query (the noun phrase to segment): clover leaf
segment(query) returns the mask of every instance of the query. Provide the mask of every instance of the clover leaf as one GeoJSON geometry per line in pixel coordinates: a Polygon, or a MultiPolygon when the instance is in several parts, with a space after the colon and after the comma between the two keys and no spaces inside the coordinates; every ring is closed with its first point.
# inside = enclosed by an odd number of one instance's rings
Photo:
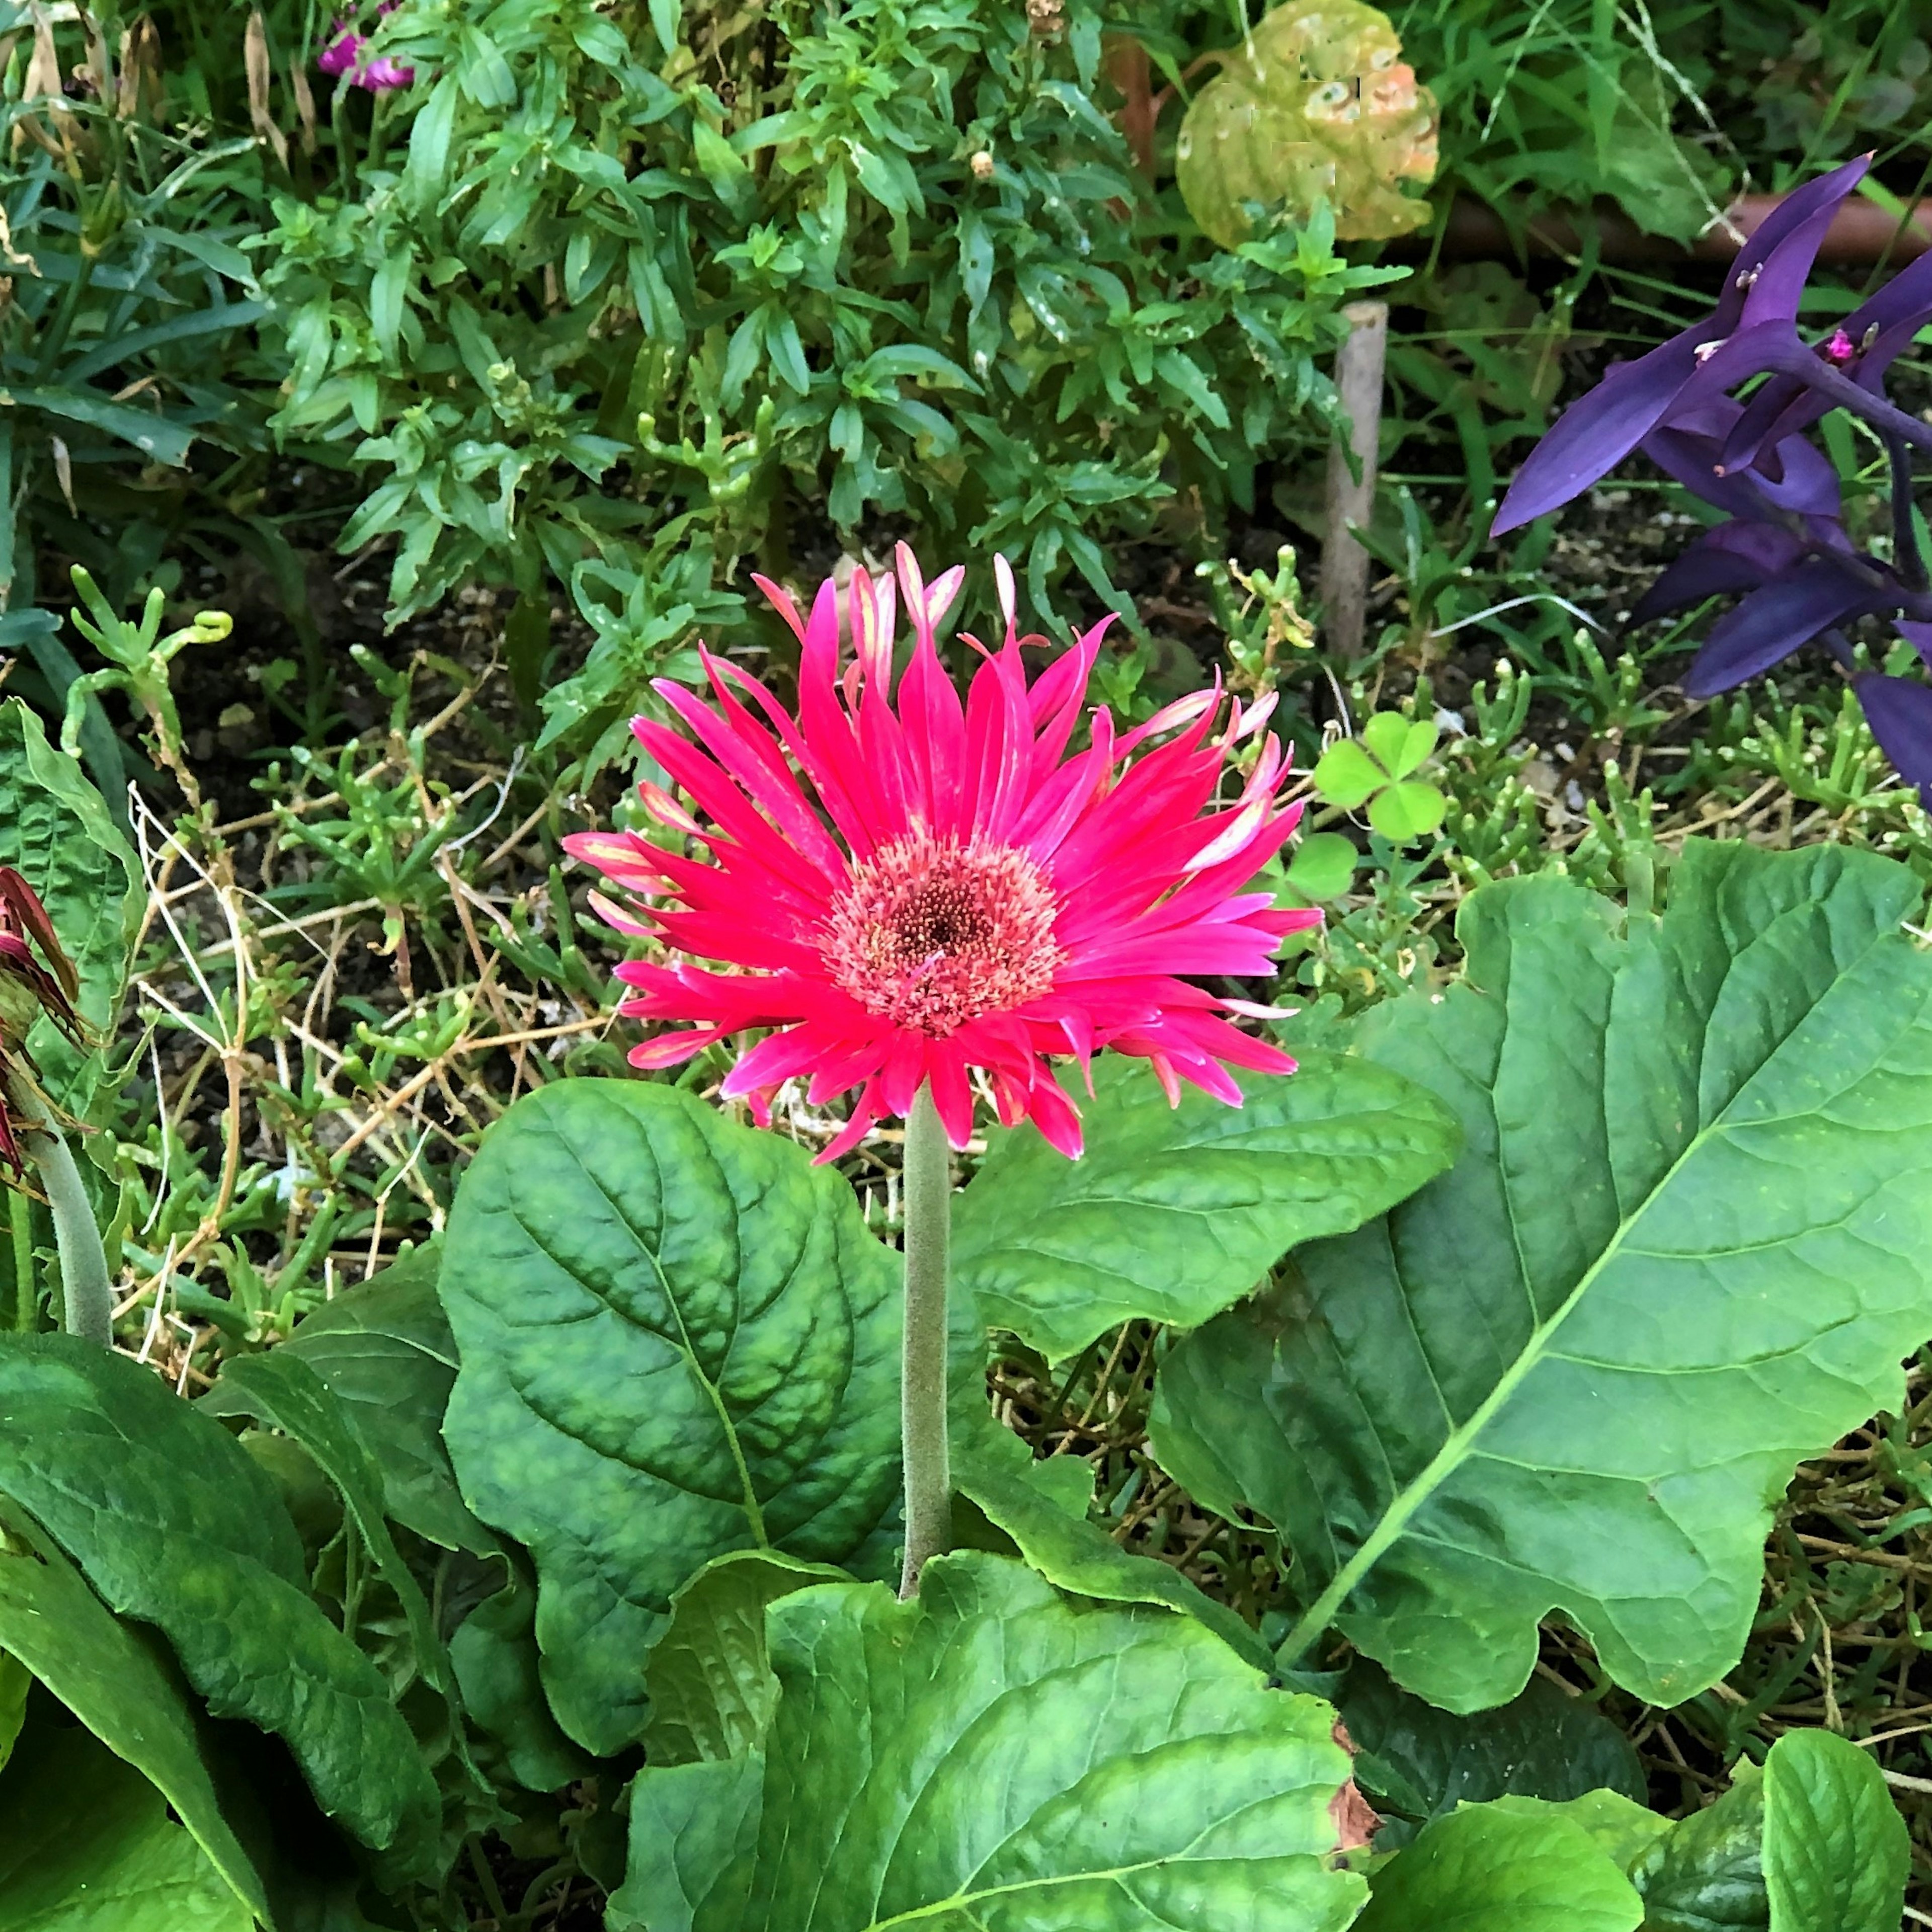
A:
{"type": "Polygon", "coordinates": [[[1351,812],[1366,805],[1370,824],[1382,836],[1398,844],[1430,836],[1441,826],[1446,812],[1446,800],[1436,785],[1410,776],[1427,761],[1435,747],[1438,732],[1433,722],[1412,720],[1395,712],[1380,712],[1366,720],[1357,738],[1340,740],[1322,754],[1312,776],[1317,793],[1328,802],[1351,812]]]}

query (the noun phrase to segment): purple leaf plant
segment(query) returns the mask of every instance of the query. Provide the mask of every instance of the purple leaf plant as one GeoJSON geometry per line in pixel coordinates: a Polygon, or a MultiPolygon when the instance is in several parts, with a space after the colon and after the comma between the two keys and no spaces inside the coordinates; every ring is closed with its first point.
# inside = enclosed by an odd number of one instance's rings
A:
{"type": "MultiPolygon", "coordinates": [[[[1844,626],[1867,616],[1889,616],[1895,631],[1932,667],[1932,592],[1912,516],[1910,457],[1913,448],[1932,448],[1932,426],[1892,405],[1883,390],[1886,370],[1932,316],[1932,250],[1922,255],[1815,345],[1804,342],[1796,325],[1799,298],[1832,217],[1870,166],[1868,155],[1808,183],[1783,200],[1741,249],[1713,314],[1632,362],[1617,365],[1566,411],[1525,461],[1499,507],[1492,533],[1502,535],[1573,499],[1636,451],[1731,519],[1702,532],[1639,600],[1630,620],[1640,623],[1725,593],[1740,599],[1712,628],[1682,682],[1688,696],[1708,698],[1764,673],[1808,643],[1820,642],[1849,672],[1854,658],[1844,626]],[[1834,407],[1846,409],[1869,424],[1890,453],[1893,540],[1889,560],[1859,549],[1844,530],[1836,471],[1804,432],[1834,407]],[[1731,392],[1760,376],[1766,379],[1742,402],[1731,392]]],[[[1863,671],[1852,680],[1880,746],[1932,810],[1932,686],[1917,680],[1863,671]]]]}

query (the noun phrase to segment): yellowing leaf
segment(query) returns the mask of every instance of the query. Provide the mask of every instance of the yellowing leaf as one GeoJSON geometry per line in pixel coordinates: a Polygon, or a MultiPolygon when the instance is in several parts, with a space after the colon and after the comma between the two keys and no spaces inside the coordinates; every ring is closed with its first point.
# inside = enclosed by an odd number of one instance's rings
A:
{"type": "Polygon", "coordinates": [[[1244,202],[1284,203],[1292,216],[1304,220],[1322,202],[1333,212],[1337,239],[1383,238],[1408,232],[1427,220],[1427,204],[1401,193],[1400,182],[1432,180],[1438,158],[1436,101],[1400,58],[1400,44],[1386,15],[1358,0],[1292,0],[1266,15],[1188,109],[1177,147],[1177,181],[1190,212],[1206,234],[1228,248],[1250,238],[1244,202]]]}

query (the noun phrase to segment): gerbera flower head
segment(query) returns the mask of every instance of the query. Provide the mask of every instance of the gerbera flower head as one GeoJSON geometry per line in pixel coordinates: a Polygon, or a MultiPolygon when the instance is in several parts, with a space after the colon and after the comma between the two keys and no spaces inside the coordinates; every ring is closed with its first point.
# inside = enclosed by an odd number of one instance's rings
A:
{"type": "Polygon", "coordinates": [[[626,906],[594,895],[600,913],[621,930],[660,940],[672,958],[625,964],[626,1016],[688,1024],[635,1048],[633,1065],[662,1069],[743,1030],[765,1030],[724,1082],[727,1097],[748,1097],[761,1120],[783,1082],[804,1076],[812,1105],[856,1089],[848,1124],[820,1159],[846,1152],[883,1116],[904,1115],[925,1082],[956,1148],[970,1135],[976,1070],[1006,1124],[1028,1118],[1064,1154],[1081,1151],[1078,1114],[1052,1071],[1054,1060],[1110,1050],[1146,1059],[1172,1102],[1185,1082],[1238,1106],[1231,1066],[1292,1073],[1292,1058],[1232,1024],[1228,1016],[1266,1010],[1190,984],[1198,976],[1268,976],[1282,938],[1320,920],[1245,886],[1294,832],[1300,808],[1281,802],[1286,764],[1277,740],[1265,737],[1235,796],[1225,796],[1230,756],[1264,724],[1272,699],[1246,706],[1214,688],[1179,700],[1135,729],[1120,733],[1104,706],[1091,711],[1084,745],[1074,743],[1106,622],[1090,628],[1030,683],[1022,652],[1048,640],[1018,634],[1011,570],[994,559],[1006,633],[997,651],[966,637],[981,658],[963,699],[939,658],[935,632],[964,580],[956,567],[928,586],[908,548],[899,547],[897,584],[855,572],[844,598],[828,580],[803,617],[784,590],[758,580],[801,646],[796,716],[736,664],[703,652],[712,703],[668,681],[656,688],[689,734],[639,718],[634,733],[695,808],[650,783],[640,789],[647,812],[687,847],[676,852],[632,833],[584,832],[566,843],[624,891],[626,906]],[[913,638],[894,688],[896,609],[902,592],[913,638]]]}

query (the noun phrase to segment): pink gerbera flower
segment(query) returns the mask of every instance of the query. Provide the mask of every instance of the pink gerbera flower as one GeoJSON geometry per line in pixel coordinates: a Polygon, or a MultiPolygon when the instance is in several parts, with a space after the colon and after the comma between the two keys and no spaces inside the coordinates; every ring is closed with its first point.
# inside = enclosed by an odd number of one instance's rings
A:
{"type": "Polygon", "coordinates": [[[1241,1094],[1222,1064],[1285,1074],[1295,1063],[1223,1016],[1264,1010],[1209,994],[1181,976],[1267,976],[1282,936],[1319,921],[1319,913],[1276,908],[1268,892],[1241,890],[1294,831],[1300,808],[1280,802],[1286,761],[1269,736],[1237,798],[1220,798],[1225,761],[1272,709],[1233,702],[1218,734],[1219,690],[1196,693],[1120,736],[1104,707],[1093,711],[1088,748],[1069,753],[1106,622],[1094,626],[1029,686],[1016,628],[1011,571],[994,560],[1006,626],[1004,648],[986,650],[963,702],[938,657],[934,632],[964,579],[956,567],[928,588],[903,544],[898,565],[915,642],[893,693],[894,585],[854,573],[846,614],[856,661],[843,666],[836,586],[824,583],[806,621],[784,590],[757,580],[801,643],[797,718],[736,665],[704,652],[715,705],[669,682],[656,687],[692,735],[640,718],[635,735],[696,805],[704,823],[658,786],[640,788],[652,818],[710,852],[683,856],[630,833],[581,833],[565,842],[646,909],[638,918],[596,896],[598,910],[620,930],[658,938],[681,958],[617,969],[639,994],[620,1010],[631,1016],[695,1024],[635,1048],[633,1065],[662,1069],[746,1029],[770,1030],[738,1060],[722,1090],[751,1099],[762,1120],[782,1082],[806,1076],[812,1105],[856,1088],[848,1124],[820,1159],[848,1150],[882,1115],[904,1115],[923,1082],[956,1148],[970,1134],[974,1069],[983,1072],[1002,1121],[1030,1118],[1055,1148],[1078,1155],[1080,1124],[1051,1063],[1106,1049],[1145,1058],[1173,1102],[1184,1080],[1236,1106],[1241,1094]]]}

